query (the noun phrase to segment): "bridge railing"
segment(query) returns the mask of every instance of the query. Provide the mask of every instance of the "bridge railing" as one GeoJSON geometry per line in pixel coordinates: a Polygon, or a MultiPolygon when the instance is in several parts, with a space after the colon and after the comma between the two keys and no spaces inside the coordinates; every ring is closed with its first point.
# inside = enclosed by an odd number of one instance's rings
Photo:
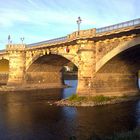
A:
{"type": "Polygon", "coordinates": [[[27,47],[40,46],[38,45],[46,44],[50,44],[62,42],[67,40],[67,36],[62,37],[53,39],[40,42],[31,44],[28,44],[27,47]]]}
{"type": "Polygon", "coordinates": [[[137,19],[125,22],[113,25],[100,28],[98,28],[96,29],[96,33],[99,33],[106,32],[118,29],[126,27],[135,26],[139,24],[140,24],[140,18],[138,19],[137,19]]]}
{"type": "Polygon", "coordinates": [[[0,53],[2,53],[6,52],[6,50],[0,50],[0,53]]]}
{"type": "MultiPolygon", "coordinates": [[[[137,26],[135,25],[140,25],[140,18],[138,19],[133,20],[125,22],[124,22],[117,24],[113,25],[100,28],[97,28],[94,32],[94,29],[90,29],[89,31],[91,32],[92,30],[92,35],[95,34],[106,32],[107,32],[118,29],[128,27],[137,26]]],[[[67,41],[67,39],[72,37],[72,39],[74,35],[74,38],[78,36],[78,38],[80,34],[76,35],[78,32],[75,32],[73,33],[68,36],[66,36],[62,37],[49,40],[44,41],[31,44],[25,45],[28,47],[33,47],[45,44],[52,44],[62,42],[67,41]]],[[[80,33],[85,32],[86,30],[84,31],[80,31],[80,33]]]]}

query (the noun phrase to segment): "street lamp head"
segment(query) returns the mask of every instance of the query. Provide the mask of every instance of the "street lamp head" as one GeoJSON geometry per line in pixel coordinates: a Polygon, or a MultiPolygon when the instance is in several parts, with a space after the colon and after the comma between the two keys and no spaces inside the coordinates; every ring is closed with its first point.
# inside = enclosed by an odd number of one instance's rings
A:
{"type": "Polygon", "coordinates": [[[8,35],[8,45],[10,43],[11,37],[12,36],[8,35]]]}
{"type": "Polygon", "coordinates": [[[24,37],[23,38],[22,36],[21,41],[24,41],[24,37]]]}
{"type": "Polygon", "coordinates": [[[77,24],[80,24],[82,21],[81,17],[79,15],[77,22],[77,24]]]}
{"type": "Polygon", "coordinates": [[[21,38],[20,38],[23,45],[24,37],[23,37],[21,38]]]}

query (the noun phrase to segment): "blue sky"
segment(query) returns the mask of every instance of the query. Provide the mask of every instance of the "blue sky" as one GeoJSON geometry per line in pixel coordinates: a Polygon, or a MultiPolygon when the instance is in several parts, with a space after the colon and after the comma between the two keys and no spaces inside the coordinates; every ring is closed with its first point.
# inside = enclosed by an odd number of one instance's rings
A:
{"type": "Polygon", "coordinates": [[[55,38],[59,37],[64,36],[77,30],[77,25],[76,20],[79,15],[82,19],[81,29],[95,28],[102,27],[114,24],[133,19],[140,18],[140,14],[139,10],[140,2],[139,0],[68,0],[11,0],[0,0],[0,49],[4,49],[7,42],[8,35],[10,34],[13,43],[21,43],[20,38],[23,37],[25,38],[25,43],[27,44],[36,42],[55,38]]]}

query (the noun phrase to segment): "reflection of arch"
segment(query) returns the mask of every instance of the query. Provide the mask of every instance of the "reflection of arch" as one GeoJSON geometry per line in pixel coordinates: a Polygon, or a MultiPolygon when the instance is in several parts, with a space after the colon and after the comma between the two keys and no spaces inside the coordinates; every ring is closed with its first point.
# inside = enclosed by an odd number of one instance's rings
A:
{"type": "Polygon", "coordinates": [[[96,63],[96,72],[100,70],[105,64],[115,56],[120,53],[128,49],[140,44],[140,37],[136,38],[134,40],[128,41],[127,41],[119,45],[111,51],[106,54],[103,58],[96,63]]]}
{"type": "Polygon", "coordinates": [[[111,95],[116,95],[120,96],[125,95],[130,95],[132,96],[137,94],[139,90],[138,87],[138,72],[140,69],[140,37],[131,41],[127,41],[111,51],[100,60],[97,65],[97,66],[95,67],[99,69],[96,69],[96,84],[101,86],[95,90],[99,93],[100,91],[101,93],[106,92],[106,94],[111,95]]]}

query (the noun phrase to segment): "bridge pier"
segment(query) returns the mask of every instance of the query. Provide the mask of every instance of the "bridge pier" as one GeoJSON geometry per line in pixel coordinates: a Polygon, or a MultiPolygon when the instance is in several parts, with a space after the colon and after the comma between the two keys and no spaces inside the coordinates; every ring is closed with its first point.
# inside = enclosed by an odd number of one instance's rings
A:
{"type": "MultiPolygon", "coordinates": [[[[110,62],[109,62],[103,70],[100,70],[103,72],[96,72],[95,70],[97,53],[96,52],[96,46],[95,46],[93,41],[81,40],[77,43],[79,43],[79,55],[81,59],[80,60],[78,68],[78,82],[77,93],[82,96],[94,96],[98,95],[111,96],[123,96],[125,95],[130,96],[137,95],[139,91],[138,84],[138,76],[135,72],[139,70],[135,70],[133,69],[138,69],[138,61],[136,66],[135,62],[134,62],[130,64],[130,61],[134,60],[129,60],[129,56],[131,59],[131,55],[125,55],[128,57],[120,56],[116,57],[116,60],[115,58],[110,62]]],[[[136,60],[136,55],[135,58],[136,60]]]]}
{"type": "Polygon", "coordinates": [[[139,93],[138,81],[138,77],[134,74],[119,74],[113,73],[115,74],[107,73],[102,73],[100,74],[96,74],[95,77],[91,78],[92,77],[83,77],[78,79],[78,87],[77,91],[79,95],[84,96],[94,96],[98,95],[111,96],[131,96],[138,95],[139,93]]]}
{"type": "Polygon", "coordinates": [[[64,84],[62,77],[62,73],[61,72],[53,71],[55,72],[51,71],[53,72],[27,72],[25,78],[26,76],[25,80],[26,78],[26,84],[34,84],[40,86],[40,85],[49,86],[47,87],[52,86],[63,86],[64,84]]]}
{"type": "Polygon", "coordinates": [[[79,51],[78,53],[80,57],[79,67],[78,68],[78,82],[77,93],[81,96],[93,95],[96,94],[95,91],[95,65],[96,57],[95,52],[96,54],[94,43],[93,41],[84,40],[80,40],[77,42],[79,45],[79,51]]]}
{"type": "Polygon", "coordinates": [[[126,73],[100,73],[96,75],[96,93],[97,95],[114,96],[125,96],[123,95],[130,96],[137,95],[139,91],[138,84],[138,76],[136,74],[126,73]]]}
{"type": "Polygon", "coordinates": [[[8,81],[7,85],[11,85],[15,86],[17,85],[21,85],[24,83],[25,77],[24,79],[25,75],[24,77],[25,73],[25,57],[26,59],[25,54],[25,45],[21,44],[13,44],[15,45],[10,44],[8,45],[7,46],[7,51],[9,54],[9,74],[8,81]]]}

